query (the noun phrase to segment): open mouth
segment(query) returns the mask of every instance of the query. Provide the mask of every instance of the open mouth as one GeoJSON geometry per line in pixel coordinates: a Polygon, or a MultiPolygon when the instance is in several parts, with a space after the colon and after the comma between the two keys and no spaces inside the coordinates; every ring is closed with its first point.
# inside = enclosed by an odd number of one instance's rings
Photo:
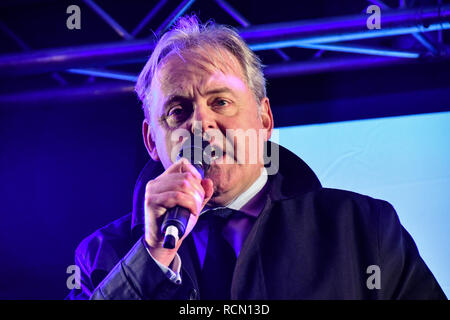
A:
{"type": "Polygon", "coordinates": [[[204,154],[204,161],[210,165],[217,164],[225,163],[225,158],[227,154],[222,147],[215,145],[210,145],[209,147],[205,149],[204,154]]]}
{"type": "Polygon", "coordinates": [[[215,162],[219,159],[223,157],[224,155],[223,149],[218,146],[212,146],[211,144],[211,148],[209,153],[210,157],[209,158],[211,163],[215,162]]]}

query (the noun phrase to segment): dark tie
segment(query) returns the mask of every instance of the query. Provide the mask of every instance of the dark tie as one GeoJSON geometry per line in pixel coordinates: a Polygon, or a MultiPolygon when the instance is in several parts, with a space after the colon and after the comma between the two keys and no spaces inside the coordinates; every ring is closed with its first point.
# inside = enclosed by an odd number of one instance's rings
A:
{"type": "Polygon", "coordinates": [[[227,208],[221,208],[219,209],[214,209],[201,215],[208,221],[209,229],[208,240],[206,254],[200,278],[200,293],[201,299],[212,300],[230,300],[231,282],[236,261],[236,256],[234,250],[222,234],[223,227],[228,222],[230,215],[237,212],[227,208]]]}

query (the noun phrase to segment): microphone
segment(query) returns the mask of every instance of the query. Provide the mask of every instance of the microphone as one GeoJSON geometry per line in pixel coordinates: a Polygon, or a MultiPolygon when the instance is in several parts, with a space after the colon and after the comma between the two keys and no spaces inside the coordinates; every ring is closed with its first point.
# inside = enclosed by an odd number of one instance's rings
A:
{"type": "MultiPolygon", "coordinates": [[[[169,209],[165,216],[161,227],[161,231],[164,236],[163,247],[169,249],[173,249],[180,238],[184,235],[190,215],[190,210],[180,206],[176,206],[173,208],[169,209]]],[[[198,135],[192,135],[184,142],[177,158],[177,160],[184,156],[196,169],[203,179],[205,171],[208,170],[211,160],[210,153],[205,152],[209,144],[207,141],[203,140],[202,136],[198,135]]]]}

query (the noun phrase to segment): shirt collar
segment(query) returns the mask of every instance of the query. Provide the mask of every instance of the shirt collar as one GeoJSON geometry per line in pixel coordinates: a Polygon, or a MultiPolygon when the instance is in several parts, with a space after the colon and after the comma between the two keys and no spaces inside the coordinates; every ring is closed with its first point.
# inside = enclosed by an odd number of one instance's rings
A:
{"type": "Polygon", "coordinates": [[[267,175],[267,170],[263,166],[260,176],[256,180],[250,187],[231,202],[227,207],[234,210],[242,210],[263,188],[268,180],[267,175]]]}

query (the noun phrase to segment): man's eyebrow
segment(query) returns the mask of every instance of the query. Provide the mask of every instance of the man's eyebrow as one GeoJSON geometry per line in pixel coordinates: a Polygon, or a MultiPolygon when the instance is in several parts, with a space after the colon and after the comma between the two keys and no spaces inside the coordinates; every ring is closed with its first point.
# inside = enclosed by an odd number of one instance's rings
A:
{"type": "Polygon", "coordinates": [[[232,92],[234,91],[227,87],[219,87],[221,88],[216,88],[209,90],[206,93],[205,91],[205,95],[208,95],[222,93],[234,93],[232,92]]]}
{"type": "MultiPolygon", "coordinates": [[[[192,100],[192,98],[190,97],[179,94],[171,94],[167,99],[163,105],[165,111],[172,103],[182,101],[192,100]]],[[[231,89],[227,87],[221,87],[217,88],[211,89],[205,92],[204,95],[209,95],[223,93],[229,93],[234,94],[232,89],[231,89]]]]}
{"type": "Polygon", "coordinates": [[[163,106],[164,108],[162,109],[166,110],[172,103],[182,101],[190,100],[192,98],[189,98],[189,97],[177,94],[173,94],[175,95],[170,95],[164,103],[163,106]]]}

